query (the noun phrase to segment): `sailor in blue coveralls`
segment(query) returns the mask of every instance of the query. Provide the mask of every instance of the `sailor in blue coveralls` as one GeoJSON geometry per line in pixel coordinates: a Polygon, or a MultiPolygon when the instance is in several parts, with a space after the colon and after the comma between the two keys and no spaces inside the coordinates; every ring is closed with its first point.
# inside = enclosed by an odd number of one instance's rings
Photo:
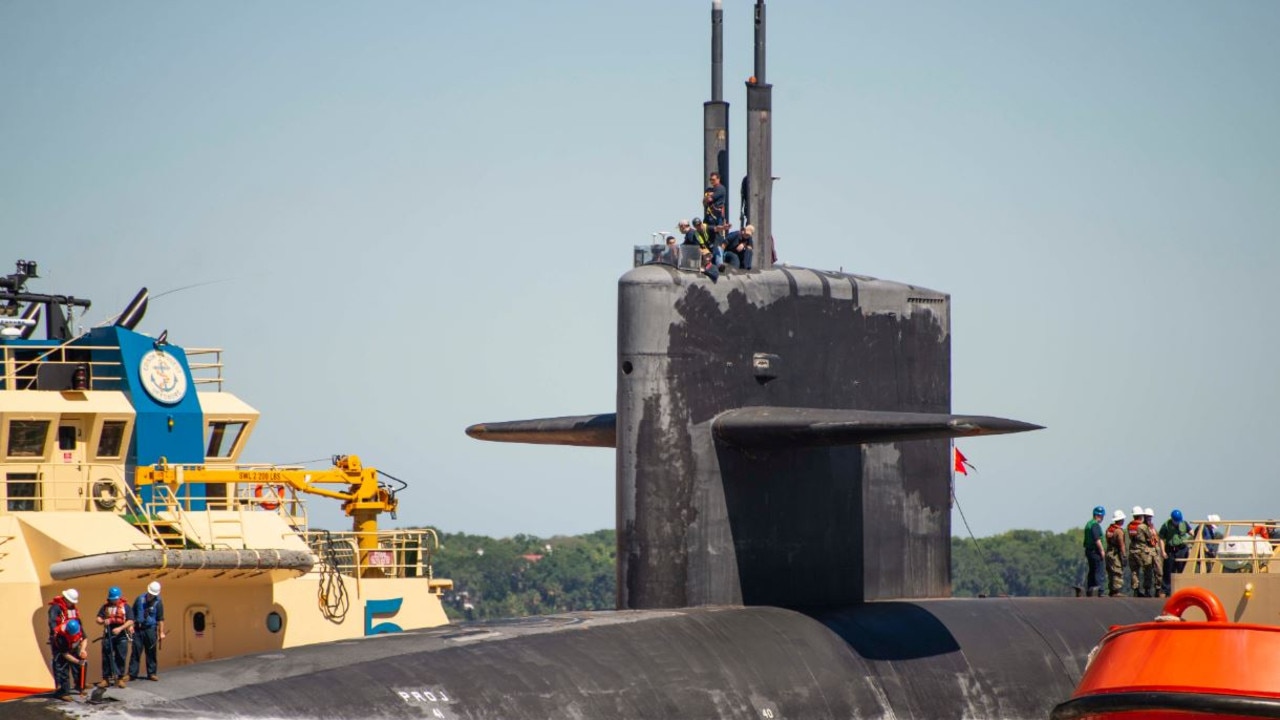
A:
{"type": "Polygon", "coordinates": [[[119,587],[111,587],[108,592],[106,603],[101,607],[94,621],[105,628],[102,643],[102,681],[96,685],[103,689],[114,683],[121,688],[125,687],[125,672],[134,620],[133,609],[124,597],[119,587]]]}
{"type": "Polygon", "coordinates": [[[129,679],[138,680],[142,653],[146,653],[147,680],[158,680],[157,665],[158,643],[166,636],[163,603],[160,597],[161,583],[152,581],[149,585],[146,592],[138,597],[133,605],[134,629],[133,651],[129,663],[129,679]]]}
{"type": "Polygon", "coordinates": [[[70,619],[56,627],[52,639],[52,671],[56,685],[55,696],[59,700],[72,701],[72,688],[79,689],[79,681],[82,666],[87,662],[87,650],[80,622],[76,619],[70,619]]]}

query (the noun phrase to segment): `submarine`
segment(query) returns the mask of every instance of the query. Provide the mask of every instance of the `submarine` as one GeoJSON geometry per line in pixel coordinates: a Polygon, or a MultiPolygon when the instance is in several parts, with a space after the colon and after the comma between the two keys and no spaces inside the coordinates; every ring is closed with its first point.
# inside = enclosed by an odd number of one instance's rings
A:
{"type": "MultiPolygon", "coordinates": [[[[1123,598],[950,598],[950,511],[953,439],[1038,430],[1032,422],[951,412],[950,295],[926,288],[854,274],[781,265],[773,262],[771,222],[771,87],[766,80],[766,2],[755,0],[755,76],[747,84],[747,178],[742,211],[756,229],[755,264],[714,278],[699,270],[649,262],[630,269],[618,281],[617,394],[613,413],[473,424],[466,432],[479,440],[614,448],[616,458],[617,610],[454,625],[255,654],[168,670],[159,683],[139,683],[77,713],[106,718],[755,718],[1042,719],[1077,687],[1096,641],[1113,625],[1149,620],[1159,601],[1123,598]]],[[[728,176],[728,106],[721,95],[722,2],[712,1],[712,99],[704,105],[704,171],[728,176]]]]}

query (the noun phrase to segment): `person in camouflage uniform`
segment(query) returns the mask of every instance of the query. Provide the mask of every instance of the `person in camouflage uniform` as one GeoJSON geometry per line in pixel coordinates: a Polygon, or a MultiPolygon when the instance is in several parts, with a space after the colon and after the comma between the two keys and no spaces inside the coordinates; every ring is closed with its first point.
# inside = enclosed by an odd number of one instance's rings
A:
{"type": "Polygon", "coordinates": [[[1124,583],[1125,570],[1128,553],[1128,535],[1124,524],[1125,514],[1122,510],[1116,509],[1113,515],[1112,523],[1107,528],[1105,534],[1106,555],[1105,560],[1109,596],[1118,596],[1122,594],[1124,583]]]}
{"type": "Polygon", "coordinates": [[[1135,506],[1132,520],[1127,527],[1129,542],[1129,565],[1131,572],[1131,586],[1135,597],[1154,597],[1155,585],[1156,547],[1159,541],[1154,531],[1145,520],[1145,512],[1141,506],[1135,506]]]}

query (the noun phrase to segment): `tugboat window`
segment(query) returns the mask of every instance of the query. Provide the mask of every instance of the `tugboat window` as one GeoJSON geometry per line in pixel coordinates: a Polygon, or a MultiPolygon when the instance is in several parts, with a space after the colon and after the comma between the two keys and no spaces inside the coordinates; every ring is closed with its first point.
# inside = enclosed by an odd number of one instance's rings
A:
{"type": "Polygon", "coordinates": [[[244,421],[212,421],[207,426],[207,434],[208,440],[206,454],[206,458],[228,458],[232,456],[233,451],[246,424],[244,421]]]}
{"type": "Polygon", "coordinates": [[[272,611],[267,615],[266,622],[267,629],[272,633],[278,633],[282,630],[283,624],[283,618],[278,612],[272,611]]]}
{"type": "Polygon", "coordinates": [[[64,451],[76,450],[77,432],[77,428],[70,426],[60,426],[58,429],[58,442],[59,450],[64,451]]]}
{"type": "Polygon", "coordinates": [[[206,615],[202,612],[195,612],[192,617],[193,629],[196,633],[204,633],[206,626],[206,615]]]}
{"type": "Polygon", "coordinates": [[[6,479],[7,510],[11,512],[40,510],[39,501],[39,487],[36,473],[8,473],[6,479]]]}
{"type": "Polygon", "coordinates": [[[96,455],[103,458],[112,458],[119,457],[124,443],[124,434],[127,423],[123,421],[104,421],[99,437],[99,442],[96,455]]]}
{"type": "Polygon", "coordinates": [[[11,457],[44,457],[44,446],[50,424],[49,420],[14,420],[10,422],[7,455],[11,457]]]}

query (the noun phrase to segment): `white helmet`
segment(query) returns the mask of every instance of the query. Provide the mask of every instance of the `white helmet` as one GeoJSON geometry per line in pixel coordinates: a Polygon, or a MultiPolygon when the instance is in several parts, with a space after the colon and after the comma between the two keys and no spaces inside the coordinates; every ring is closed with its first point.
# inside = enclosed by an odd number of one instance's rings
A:
{"type": "Polygon", "coordinates": [[[1154,513],[1153,509],[1149,507],[1145,509],[1143,514],[1147,516],[1148,517],[1154,518],[1154,513]]]}
{"type": "Polygon", "coordinates": [[[66,601],[72,604],[78,604],[78,590],[71,588],[63,591],[61,594],[66,601]]]}
{"type": "Polygon", "coordinates": [[[1112,522],[1121,522],[1126,520],[1126,516],[1123,510],[1118,509],[1115,510],[1113,515],[1112,522]]]}
{"type": "Polygon", "coordinates": [[[147,589],[147,593],[154,596],[158,596],[161,591],[161,584],[157,581],[153,581],[148,585],[147,589]]]}
{"type": "Polygon", "coordinates": [[[1207,520],[1210,524],[1215,523],[1221,522],[1220,516],[1216,514],[1210,514],[1207,516],[1207,520]]]}
{"type": "Polygon", "coordinates": [[[1136,518],[1144,514],[1144,509],[1140,506],[1134,506],[1132,511],[1132,515],[1136,518]]]}

